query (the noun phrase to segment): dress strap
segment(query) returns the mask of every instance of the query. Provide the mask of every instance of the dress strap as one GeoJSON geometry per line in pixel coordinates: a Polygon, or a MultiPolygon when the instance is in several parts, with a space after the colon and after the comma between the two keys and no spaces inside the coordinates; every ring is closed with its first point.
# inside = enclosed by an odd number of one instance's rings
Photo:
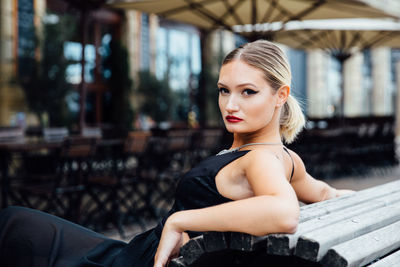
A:
{"type": "Polygon", "coordinates": [[[291,155],[288,150],[284,145],[283,147],[284,151],[288,154],[291,160],[292,164],[292,169],[290,178],[289,183],[291,183],[294,172],[294,161],[291,155]]]}

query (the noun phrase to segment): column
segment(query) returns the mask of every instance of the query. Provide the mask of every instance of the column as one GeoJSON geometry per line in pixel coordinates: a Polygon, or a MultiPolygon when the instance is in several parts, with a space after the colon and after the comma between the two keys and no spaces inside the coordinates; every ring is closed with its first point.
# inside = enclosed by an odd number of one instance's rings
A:
{"type": "Polygon", "coordinates": [[[205,56],[206,62],[207,70],[203,70],[207,75],[205,83],[205,93],[203,94],[206,99],[205,104],[205,110],[206,124],[209,126],[218,126],[221,118],[217,102],[218,93],[217,92],[217,87],[218,75],[221,63],[226,54],[235,48],[235,41],[234,36],[232,33],[225,30],[216,30],[210,33],[206,41],[206,47],[207,55],[205,56]]]}
{"type": "MultiPolygon", "coordinates": [[[[128,53],[130,68],[130,76],[134,83],[135,87],[138,83],[138,72],[140,68],[140,12],[133,10],[126,10],[125,13],[126,19],[124,35],[124,39],[125,43],[128,53]]],[[[133,106],[135,107],[139,106],[140,102],[140,98],[131,94],[130,100],[133,106]]]]}
{"type": "Polygon", "coordinates": [[[0,27],[0,87],[0,125],[9,125],[10,109],[11,94],[9,86],[9,82],[14,73],[15,73],[14,68],[14,26],[15,26],[14,19],[15,6],[14,5],[13,0],[0,0],[0,20],[1,18],[0,27]]]}
{"type": "Polygon", "coordinates": [[[393,109],[392,104],[392,88],[390,80],[391,69],[390,62],[390,49],[385,47],[371,49],[372,65],[373,88],[372,97],[372,114],[376,116],[383,116],[392,114],[393,109]]]}
{"type": "Polygon", "coordinates": [[[140,15],[138,11],[132,10],[126,10],[125,13],[126,19],[126,23],[125,28],[126,26],[125,35],[125,44],[127,48],[129,57],[131,77],[135,80],[138,71],[140,66],[140,55],[139,51],[140,47],[139,45],[140,37],[139,39],[140,31],[140,15]]]}
{"type": "Polygon", "coordinates": [[[344,70],[343,72],[344,76],[343,78],[344,106],[344,117],[355,117],[360,116],[365,114],[367,112],[363,108],[367,99],[367,93],[363,87],[363,76],[362,72],[363,56],[361,52],[355,52],[352,56],[345,61],[343,66],[344,70]]]}
{"type": "Polygon", "coordinates": [[[396,72],[397,90],[396,108],[395,119],[396,119],[395,124],[395,132],[396,142],[399,147],[400,143],[400,59],[396,64],[396,72]]]}
{"type": "Polygon", "coordinates": [[[157,46],[157,33],[159,26],[159,21],[157,16],[153,14],[150,14],[149,17],[150,45],[150,58],[151,56],[150,63],[150,70],[155,76],[156,72],[156,66],[157,46]]]}
{"type": "Polygon", "coordinates": [[[329,116],[330,95],[327,86],[326,82],[327,74],[327,65],[326,63],[329,59],[328,55],[321,50],[313,50],[307,53],[307,116],[314,118],[321,118],[329,116]]]}

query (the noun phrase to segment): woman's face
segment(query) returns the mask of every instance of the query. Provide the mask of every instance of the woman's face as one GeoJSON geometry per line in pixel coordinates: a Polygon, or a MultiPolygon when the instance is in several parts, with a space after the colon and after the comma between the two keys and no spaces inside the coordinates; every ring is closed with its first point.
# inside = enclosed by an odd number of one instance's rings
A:
{"type": "Polygon", "coordinates": [[[262,71],[239,60],[235,60],[222,66],[220,72],[218,84],[219,92],[219,107],[226,127],[229,132],[236,133],[249,133],[271,128],[271,121],[279,122],[279,118],[274,120],[272,119],[277,117],[277,111],[282,104],[281,98],[278,93],[273,92],[273,90],[265,79],[262,71]]]}

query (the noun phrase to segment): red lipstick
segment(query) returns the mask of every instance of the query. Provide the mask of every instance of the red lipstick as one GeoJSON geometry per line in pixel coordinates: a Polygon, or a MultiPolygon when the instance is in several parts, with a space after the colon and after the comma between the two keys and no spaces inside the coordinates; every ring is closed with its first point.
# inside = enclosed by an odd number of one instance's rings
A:
{"type": "Polygon", "coordinates": [[[228,115],[227,117],[226,115],[226,120],[231,123],[235,123],[243,121],[241,120],[243,119],[234,116],[228,115]]]}

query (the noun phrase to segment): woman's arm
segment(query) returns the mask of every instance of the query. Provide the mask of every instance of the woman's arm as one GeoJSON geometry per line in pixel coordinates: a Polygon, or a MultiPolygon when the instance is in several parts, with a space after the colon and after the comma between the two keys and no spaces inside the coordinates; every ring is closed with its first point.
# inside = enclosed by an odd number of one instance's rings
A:
{"type": "Polygon", "coordinates": [[[255,196],[250,198],[233,201],[215,206],[200,209],[180,211],[170,216],[165,224],[155,260],[155,266],[164,266],[170,256],[178,252],[181,242],[181,233],[185,231],[226,231],[243,232],[255,235],[264,235],[270,233],[282,232],[293,233],[297,227],[299,212],[299,205],[294,191],[287,181],[282,164],[279,160],[268,151],[259,150],[255,150],[247,153],[244,164],[246,176],[255,196]]]}
{"type": "Polygon", "coordinates": [[[332,187],[326,183],[322,181],[315,179],[309,174],[307,173],[303,162],[297,154],[292,151],[290,152],[294,159],[295,165],[295,172],[291,183],[294,189],[299,200],[305,203],[312,203],[321,201],[347,194],[354,192],[355,191],[349,190],[339,190],[332,187]]]}

